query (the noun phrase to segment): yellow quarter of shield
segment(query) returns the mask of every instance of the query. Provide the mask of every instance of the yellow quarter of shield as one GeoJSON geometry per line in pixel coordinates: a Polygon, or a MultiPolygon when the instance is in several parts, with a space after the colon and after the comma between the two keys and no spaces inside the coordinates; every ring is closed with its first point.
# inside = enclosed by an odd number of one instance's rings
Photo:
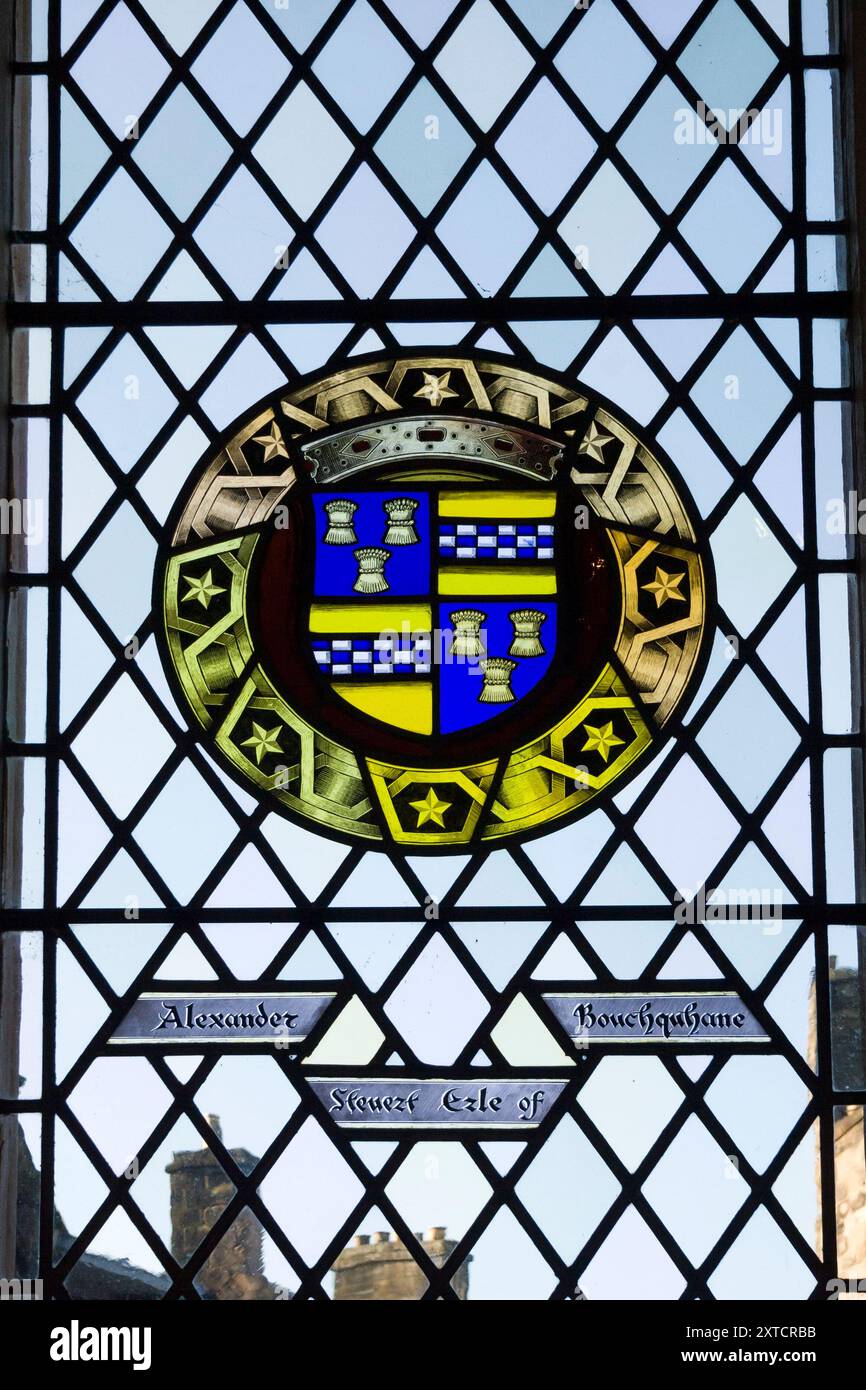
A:
{"type": "Polygon", "coordinates": [[[552,567],[532,565],[455,565],[442,565],[439,576],[439,594],[465,597],[474,596],[531,596],[552,595],[556,594],[556,573],[552,567]]]}
{"type": "Polygon", "coordinates": [[[470,490],[441,491],[439,499],[439,513],[441,517],[469,517],[473,519],[548,519],[554,517],[556,505],[556,494],[551,491],[539,491],[470,490]]]}
{"type": "Polygon", "coordinates": [[[332,687],[337,694],[364,713],[390,725],[416,733],[430,735],[433,731],[433,687],[429,682],[409,681],[392,682],[355,680],[343,682],[334,682],[332,687]]]}
{"type": "Polygon", "coordinates": [[[365,603],[330,603],[316,602],[311,605],[310,616],[310,631],[315,634],[349,634],[354,633],[368,635],[392,631],[430,632],[432,623],[431,607],[425,604],[365,603]]]}

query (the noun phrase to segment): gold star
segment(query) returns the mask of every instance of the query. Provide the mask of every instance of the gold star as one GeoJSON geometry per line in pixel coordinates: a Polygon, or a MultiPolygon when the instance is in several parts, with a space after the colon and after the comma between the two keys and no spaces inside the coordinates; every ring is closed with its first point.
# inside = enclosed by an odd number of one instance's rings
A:
{"type": "Polygon", "coordinates": [[[418,823],[416,828],[420,828],[430,821],[445,829],[444,814],[452,804],[439,800],[432,786],[431,786],[425,799],[411,802],[411,807],[418,812],[418,823]]]}
{"type": "Polygon", "coordinates": [[[611,748],[617,745],[623,745],[626,741],[613,734],[613,725],[612,721],[601,727],[584,724],[584,730],[589,736],[582,751],[598,751],[604,762],[608,762],[611,748]]]}
{"type": "Polygon", "coordinates": [[[415,397],[425,398],[434,407],[438,406],[447,398],[454,398],[459,394],[449,388],[449,383],[451,372],[447,371],[440,377],[433,373],[423,372],[424,386],[414,393],[415,397]]]}
{"type": "Polygon", "coordinates": [[[661,568],[656,566],[655,581],[641,586],[643,590],[651,592],[655,597],[657,609],[670,598],[686,602],[686,595],[679,592],[679,586],[685,577],[683,573],[675,575],[668,573],[661,568]]]}
{"type": "Polygon", "coordinates": [[[592,421],[588,434],[579,446],[578,452],[587,456],[598,462],[604,463],[603,446],[612,441],[614,436],[610,434],[606,434],[599,430],[596,424],[592,421]]]}
{"type": "Polygon", "coordinates": [[[189,589],[184,596],[184,601],[197,600],[203,608],[207,609],[212,598],[217,594],[225,592],[224,588],[214,584],[211,569],[200,579],[184,576],[189,589]]]}
{"type": "Polygon", "coordinates": [[[261,765],[264,756],[268,753],[282,753],[278,740],[278,736],[281,730],[280,724],[267,732],[259,723],[252,721],[253,735],[242,743],[241,747],[253,747],[257,764],[261,765]]]}
{"type": "Polygon", "coordinates": [[[288,458],[288,454],[277,426],[276,421],[272,421],[270,433],[254,437],[254,441],[264,445],[264,462],[268,461],[275,455],[288,458]]]}

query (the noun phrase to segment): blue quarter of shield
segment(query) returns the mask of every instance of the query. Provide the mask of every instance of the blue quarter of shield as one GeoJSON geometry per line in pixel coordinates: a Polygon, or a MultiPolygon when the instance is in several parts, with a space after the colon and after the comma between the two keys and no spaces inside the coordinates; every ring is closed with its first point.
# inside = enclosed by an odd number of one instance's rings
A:
{"type": "Polygon", "coordinates": [[[431,540],[429,499],[426,493],[392,489],[367,492],[335,491],[314,494],[315,554],[314,596],[319,597],[357,598],[359,602],[369,601],[370,596],[380,600],[398,596],[427,597],[431,587],[431,540]],[[369,596],[355,589],[359,568],[357,550],[387,550],[388,558],[380,563],[387,589],[375,589],[369,596]],[[387,540],[391,523],[385,506],[397,499],[409,499],[417,504],[413,510],[410,534],[417,534],[417,542],[394,544],[387,540]],[[354,511],[346,528],[332,526],[327,507],[343,500],[354,503],[354,511]],[[325,541],[329,533],[338,535],[354,536],[353,540],[336,543],[325,541]]]}
{"type": "Polygon", "coordinates": [[[509,701],[497,699],[487,702],[480,698],[485,684],[484,657],[477,659],[461,658],[450,655],[448,642],[443,643],[439,673],[439,730],[445,735],[482,723],[514,708],[515,703],[529,695],[548,672],[556,649],[557,631],[556,604],[511,598],[506,601],[490,601],[482,598],[439,604],[438,619],[440,630],[452,629],[451,612],[470,607],[485,614],[481,629],[487,657],[505,659],[514,663],[506,684],[499,687],[501,693],[509,692],[514,697],[509,701]],[[545,614],[539,630],[543,654],[531,656],[513,656],[509,654],[515,638],[515,630],[511,615],[524,609],[545,614]]]}

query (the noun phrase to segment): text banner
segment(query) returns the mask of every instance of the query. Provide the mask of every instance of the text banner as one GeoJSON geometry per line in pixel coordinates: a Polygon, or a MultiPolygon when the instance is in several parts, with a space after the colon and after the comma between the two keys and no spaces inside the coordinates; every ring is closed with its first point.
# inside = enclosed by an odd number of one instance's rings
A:
{"type": "Polygon", "coordinates": [[[334,992],[279,994],[245,993],[221,994],[203,992],[195,995],[188,993],[146,993],[136,1000],[110,1040],[114,1044],[166,1043],[199,1044],[210,1041],[245,1044],[272,1040],[301,1041],[307,1036],[335,996],[334,992]]]}
{"type": "Polygon", "coordinates": [[[438,1079],[357,1079],[333,1078],[309,1078],[309,1084],[329,1115],[343,1128],[429,1128],[433,1127],[526,1129],[536,1127],[545,1117],[567,1083],[563,1080],[534,1079],[517,1081],[438,1079]]]}
{"type": "Polygon", "coordinates": [[[730,1041],[760,1042],[768,1039],[764,1029],[738,995],[729,992],[653,994],[545,993],[542,998],[578,1046],[614,1042],[700,1043],[730,1041]]]}

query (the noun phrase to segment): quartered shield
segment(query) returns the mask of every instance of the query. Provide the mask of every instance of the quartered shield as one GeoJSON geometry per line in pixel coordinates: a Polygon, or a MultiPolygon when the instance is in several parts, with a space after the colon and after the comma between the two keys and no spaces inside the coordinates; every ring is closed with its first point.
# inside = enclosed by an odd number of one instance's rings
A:
{"type": "MultiPolygon", "coordinates": [[[[309,642],[315,664],[331,692],[372,720],[423,739],[439,740],[495,721],[530,697],[549,672],[557,650],[559,583],[557,564],[557,487],[511,473],[497,488],[479,468],[432,467],[416,472],[409,487],[403,477],[390,483],[371,459],[362,470],[342,469],[338,481],[312,487],[311,508],[315,533],[313,589],[309,612],[309,642]]],[[[408,420],[399,433],[422,437],[443,427],[408,420]]]]}

